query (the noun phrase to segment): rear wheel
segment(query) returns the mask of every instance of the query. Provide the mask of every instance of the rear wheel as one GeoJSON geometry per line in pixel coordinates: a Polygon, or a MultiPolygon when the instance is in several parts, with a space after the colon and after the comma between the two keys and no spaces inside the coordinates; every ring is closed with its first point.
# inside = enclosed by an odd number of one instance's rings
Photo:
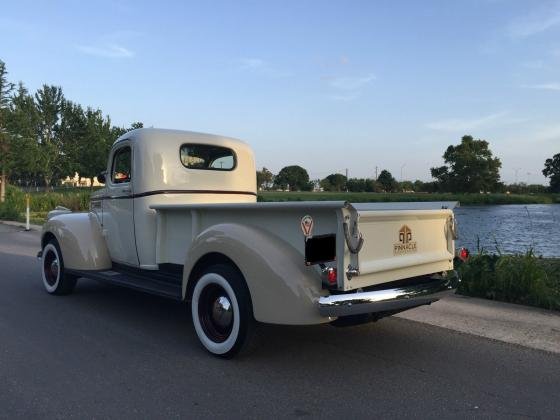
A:
{"type": "Polygon", "coordinates": [[[235,268],[225,264],[217,264],[208,267],[202,271],[195,284],[192,295],[191,308],[194,327],[201,344],[211,353],[222,358],[230,358],[245,349],[252,338],[255,321],[253,317],[251,300],[248,288],[242,275],[235,268]]]}
{"type": "Polygon", "coordinates": [[[69,274],[65,271],[63,260],[59,245],[56,239],[51,239],[45,246],[42,251],[42,278],[44,287],[48,293],[58,295],[63,295],[71,293],[73,291],[77,281],[77,277],[69,274]]]}

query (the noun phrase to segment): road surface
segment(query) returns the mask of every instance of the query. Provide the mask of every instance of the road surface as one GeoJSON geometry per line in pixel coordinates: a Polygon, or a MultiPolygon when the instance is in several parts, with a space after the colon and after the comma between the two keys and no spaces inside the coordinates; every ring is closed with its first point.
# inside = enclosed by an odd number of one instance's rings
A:
{"type": "Polygon", "coordinates": [[[38,249],[38,233],[0,225],[0,418],[190,418],[194,417],[261,418],[291,417],[368,418],[419,417],[556,418],[560,412],[560,356],[554,354],[490,340],[408,320],[391,317],[372,324],[342,329],[329,326],[295,327],[266,326],[260,329],[261,345],[249,357],[226,361],[208,355],[198,344],[188,312],[183,304],[87,280],[80,280],[75,293],[64,297],[51,296],[44,292],[35,255],[38,249]]]}

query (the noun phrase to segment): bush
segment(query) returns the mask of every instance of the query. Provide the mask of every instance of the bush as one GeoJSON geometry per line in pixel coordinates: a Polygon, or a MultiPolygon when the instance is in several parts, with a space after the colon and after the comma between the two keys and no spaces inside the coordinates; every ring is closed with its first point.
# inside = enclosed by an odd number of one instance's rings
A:
{"type": "MultiPolygon", "coordinates": [[[[33,214],[45,214],[52,210],[58,206],[63,206],[68,208],[73,211],[84,211],[88,210],[91,190],[72,190],[63,192],[37,193],[30,193],[30,209],[33,214]]],[[[21,220],[26,210],[26,194],[21,190],[8,184],[5,203],[0,204],[0,219],[13,220],[21,220]]]]}
{"type": "Polygon", "coordinates": [[[494,255],[483,252],[472,256],[468,262],[461,264],[458,268],[462,281],[458,289],[458,293],[466,295],[534,306],[550,309],[560,310],[560,260],[545,260],[534,255],[533,251],[529,250],[525,254],[515,255],[494,255]]]}
{"type": "Polygon", "coordinates": [[[25,195],[22,191],[15,187],[8,185],[6,191],[6,199],[4,203],[0,203],[0,219],[16,220],[21,212],[25,211],[25,195]]]}

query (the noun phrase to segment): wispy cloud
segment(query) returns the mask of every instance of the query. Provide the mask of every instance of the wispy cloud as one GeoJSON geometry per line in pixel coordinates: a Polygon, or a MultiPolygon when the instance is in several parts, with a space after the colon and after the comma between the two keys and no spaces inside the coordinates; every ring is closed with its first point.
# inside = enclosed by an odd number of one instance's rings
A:
{"type": "Polygon", "coordinates": [[[278,69],[271,66],[268,62],[263,59],[259,58],[243,58],[238,61],[237,65],[240,70],[264,75],[271,77],[286,77],[290,75],[290,73],[278,69]]]}
{"type": "Polygon", "coordinates": [[[102,45],[98,46],[88,45],[78,45],[78,50],[85,54],[101,57],[116,58],[130,58],[136,55],[134,52],[123,46],[115,44],[111,44],[107,45],[102,45]]]}
{"type": "Polygon", "coordinates": [[[372,81],[376,80],[376,76],[373,74],[367,74],[369,75],[358,77],[338,77],[334,78],[329,81],[329,85],[334,88],[341,90],[357,90],[371,83],[372,81]]]}
{"type": "Polygon", "coordinates": [[[513,38],[525,38],[548,30],[556,26],[560,25],[560,1],[555,2],[544,6],[525,16],[517,18],[510,23],[507,29],[509,36],[513,38]]]}
{"type": "Polygon", "coordinates": [[[472,119],[456,118],[448,119],[427,123],[426,127],[433,130],[442,131],[463,131],[463,132],[472,130],[487,126],[493,125],[497,123],[505,123],[504,118],[508,113],[504,111],[472,119]]]}
{"type": "Polygon", "coordinates": [[[523,85],[522,87],[526,88],[543,90],[547,90],[560,91],[560,82],[553,82],[549,83],[538,84],[528,85],[523,85]]]}
{"type": "Polygon", "coordinates": [[[334,100],[346,102],[352,101],[360,97],[364,89],[374,81],[376,80],[376,76],[372,73],[362,76],[357,76],[347,77],[349,76],[329,78],[328,77],[327,82],[331,89],[335,90],[337,92],[328,96],[334,100]]]}

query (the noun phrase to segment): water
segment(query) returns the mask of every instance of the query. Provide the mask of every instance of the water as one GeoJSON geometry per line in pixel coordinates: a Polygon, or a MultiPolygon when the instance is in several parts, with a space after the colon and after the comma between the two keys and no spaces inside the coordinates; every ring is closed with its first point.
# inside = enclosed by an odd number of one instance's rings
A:
{"type": "Polygon", "coordinates": [[[549,205],[503,205],[467,206],[454,209],[459,227],[459,239],[456,245],[468,247],[472,252],[477,250],[477,238],[479,238],[481,247],[490,252],[496,252],[497,248],[503,253],[524,253],[531,247],[536,254],[546,257],[560,257],[560,204],[553,204],[549,205]]]}

